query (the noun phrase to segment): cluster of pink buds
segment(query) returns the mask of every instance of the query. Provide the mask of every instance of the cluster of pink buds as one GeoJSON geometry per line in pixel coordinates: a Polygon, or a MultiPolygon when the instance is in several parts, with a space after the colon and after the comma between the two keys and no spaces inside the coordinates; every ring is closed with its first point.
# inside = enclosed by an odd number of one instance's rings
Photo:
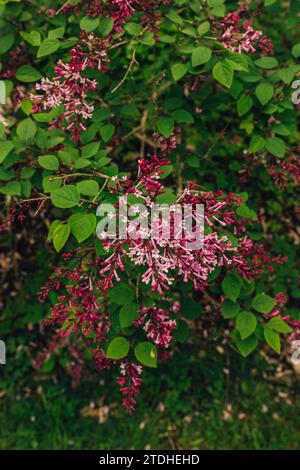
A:
{"type": "Polygon", "coordinates": [[[87,119],[91,118],[94,110],[94,106],[87,103],[87,95],[89,91],[95,91],[97,87],[97,82],[86,77],[86,71],[90,68],[95,68],[104,73],[108,70],[107,64],[109,60],[105,49],[106,43],[102,40],[93,34],[87,35],[83,33],[81,39],[81,43],[71,50],[71,59],[66,63],[60,60],[55,69],[55,75],[51,81],[49,78],[43,78],[41,82],[36,85],[37,90],[43,92],[43,94],[32,94],[30,99],[34,100],[34,108],[36,112],[40,112],[44,110],[54,109],[61,105],[64,105],[64,117],[68,123],[67,130],[71,131],[73,135],[71,140],[80,141],[80,132],[86,130],[84,123],[87,119]]]}
{"type": "Polygon", "coordinates": [[[176,320],[170,319],[168,312],[162,309],[155,307],[150,308],[143,308],[140,312],[140,316],[133,325],[138,326],[142,326],[143,330],[146,332],[148,340],[154,343],[156,346],[164,348],[169,348],[172,338],[171,333],[175,330],[176,326],[176,320]]]}
{"type": "MultiPolygon", "coordinates": [[[[235,268],[245,279],[254,279],[266,270],[274,271],[273,264],[283,264],[286,260],[283,256],[271,256],[265,246],[256,243],[244,236],[245,228],[245,219],[236,216],[234,209],[243,202],[242,198],[231,193],[227,195],[220,191],[198,194],[193,183],[189,183],[182,195],[178,197],[177,204],[188,204],[192,207],[199,205],[204,206],[204,218],[206,226],[210,227],[210,233],[203,234],[201,247],[190,249],[189,239],[184,236],[177,237],[177,228],[175,215],[170,211],[171,218],[169,238],[151,238],[151,229],[143,229],[140,235],[129,239],[127,244],[117,236],[114,240],[103,239],[103,243],[106,249],[113,251],[103,263],[99,274],[103,276],[102,284],[104,293],[119,280],[118,270],[124,271],[125,258],[129,258],[132,263],[145,268],[141,278],[143,282],[150,285],[153,291],[157,291],[161,295],[172,286],[177,278],[182,278],[183,282],[192,281],[195,290],[205,290],[207,286],[207,280],[210,274],[218,267],[235,268]],[[234,234],[239,238],[238,246],[234,247],[229,238],[221,231],[228,226],[232,226],[234,234]]],[[[138,164],[138,173],[135,180],[115,178],[113,186],[109,187],[113,192],[127,195],[132,193],[145,202],[146,206],[150,209],[155,202],[155,198],[166,191],[159,176],[168,162],[165,158],[166,152],[164,148],[164,157],[155,156],[151,159],[140,160],[138,164]]],[[[162,220],[158,218],[155,222],[159,233],[164,229],[162,220]]],[[[196,219],[196,212],[192,215],[196,219]]],[[[129,223],[129,233],[131,228],[129,223]]]]}
{"type": "Polygon", "coordinates": [[[117,380],[120,387],[121,392],[124,397],[122,401],[123,405],[131,415],[135,409],[137,395],[140,393],[140,386],[142,382],[141,376],[142,372],[142,367],[128,360],[124,360],[120,365],[121,375],[117,380]]]}
{"type": "Polygon", "coordinates": [[[272,256],[269,251],[268,247],[262,243],[257,243],[245,236],[239,243],[237,255],[235,257],[235,265],[237,268],[238,273],[248,279],[253,280],[260,276],[265,271],[274,272],[274,265],[281,265],[287,262],[287,258],[281,255],[272,256]]]}
{"type": "MultiPolygon", "coordinates": [[[[192,281],[196,290],[203,289],[207,286],[206,280],[212,271],[218,266],[237,266],[241,269],[242,261],[237,256],[237,250],[224,234],[219,235],[216,230],[203,236],[203,244],[196,249],[191,248],[186,234],[178,235],[175,214],[171,211],[170,235],[168,239],[151,237],[152,226],[146,234],[128,240],[128,247],[124,249],[124,240],[116,238],[112,241],[105,239],[103,243],[106,248],[112,250],[112,254],[104,261],[100,274],[105,276],[103,280],[104,292],[113,285],[114,280],[118,281],[118,268],[124,271],[124,258],[128,257],[134,264],[147,268],[142,276],[142,281],[151,285],[152,290],[162,295],[175,281],[175,277],[182,277],[184,282],[192,281]]],[[[112,188],[112,192],[120,192],[126,195],[132,193],[143,200],[149,209],[155,204],[155,198],[166,191],[160,179],[164,166],[169,163],[165,158],[167,150],[163,148],[162,158],[155,154],[152,159],[146,159],[138,161],[138,173],[135,180],[126,179],[122,181],[115,179],[112,188]]],[[[214,194],[210,192],[199,195],[193,190],[193,185],[189,185],[176,202],[183,207],[187,204],[194,209],[198,205],[203,205],[206,224],[212,228],[236,224],[235,213],[233,208],[242,202],[241,198],[237,197],[232,194],[225,196],[222,191],[218,191],[214,194]]],[[[164,229],[163,222],[159,217],[156,222],[157,233],[164,229]]],[[[193,209],[192,217],[199,222],[197,212],[193,209]]],[[[172,149],[175,142],[171,141],[172,149]]]]}
{"type": "Polygon", "coordinates": [[[284,191],[289,184],[295,185],[297,187],[300,183],[300,162],[299,155],[295,153],[289,154],[284,160],[271,158],[271,163],[269,160],[269,156],[264,153],[250,154],[249,152],[245,152],[245,159],[244,168],[239,171],[240,179],[244,184],[251,177],[254,168],[260,165],[264,165],[266,167],[267,171],[272,178],[276,186],[280,187],[284,191]]]}
{"type": "Polygon", "coordinates": [[[54,275],[50,276],[48,283],[42,288],[38,295],[40,301],[44,300],[52,292],[59,292],[62,288],[65,291],[63,295],[59,295],[56,303],[51,309],[51,318],[46,322],[49,324],[56,324],[63,328],[67,337],[71,332],[79,332],[88,337],[91,334],[96,334],[97,341],[106,341],[106,336],[110,329],[110,317],[106,309],[106,302],[102,299],[98,299],[98,282],[93,280],[92,272],[99,269],[101,262],[98,258],[91,260],[85,259],[83,264],[83,258],[88,256],[90,253],[78,248],[75,253],[71,251],[64,255],[64,260],[68,261],[72,260],[76,262],[76,266],[72,269],[66,268],[56,268],[54,275]]]}
{"type": "Polygon", "coordinates": [[[123,32],[123,26],[127,20],[131,18],[136,12],[142,12],[141,23],[146,26],[148,31],[152,30],[155,31],[159,29],[157,25],[162,15],[155,11],[162,5],[168,4],[171,0],[108,0],[104,2],[101,0],[81,0],[73,5],[70,3],[66,5],[62,10],[63,13],[68,14],[72,12],[84,13],[86,15],[93,18],[99,17],[103,15],[114,20],[114,24],[113,31],[119,33],[123,32]]]}
{"type": "Polygon", "coordinates": [[[26,217],[25,212],[29,210],[29,204],[25,204],[21,207],[12,207],[9,211],[8,216],[0,222],[0,233],[4,231],[9,231],[11,228],[13,223],[17,221],[24,221],[26,217]]]}
{"type": "Polygon", "coordinates": [[[141,0],[108,0],[104,2],[101,0],[81,0],[73,5],[70,3],[64,6],[62,10],[63,13],[76,12],[84,12],[87,16],[95,18],[100,16],[104,14],[106,16],[115,20],[115,22],[119,25],[123,23],[135,13],[135,9],[139,4],[141,0]]]}
{"type": "Polygon", "coordinates": [[[1,71],[1,79],[10,79],[15,78],[16,72],[17,70],[20,66],[29,62],[29,56],[22,46],[20,46],[13,49],[11,50],[9,54],[10,58],[8,65],[1,71]]]}
{"type": "Polygon", "coordinates": [[[300,182],[300,162],[299,155],[291,154],[288,158],[283,161],[277,159],[275,163],[271,165],[268,169],[269,174],[271,175],[274,180],[275,184],[279,186],[282,190],[286,189],[287,185],[291,182],[297,186],[299,186],[300,182]]]}
{"type": "Polygon", "coordinates": [[[273,49],[272,42],[263,35],[262,31],[254,29],[252,21],[244,21],[238,13],[232,12],[227,15],[222,21],[216,22],[216,27],[221,30],[220,40],[224,46],[226,48],[234,52],[243,53],[241,52],[254,53],[258,50],[266,54],[271,53],[273,49]]]}

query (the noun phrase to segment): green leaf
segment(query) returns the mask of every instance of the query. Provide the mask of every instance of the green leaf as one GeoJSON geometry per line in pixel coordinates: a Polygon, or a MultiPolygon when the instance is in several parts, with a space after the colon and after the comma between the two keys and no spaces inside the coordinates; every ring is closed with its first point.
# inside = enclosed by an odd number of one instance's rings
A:
{"type": "Polygon", "coordinates": [[[263,294],[258,294],[254,299],[252,303],[253,308],[260,313],[265,314],[270,313],[276,305],[276,301],[271,297],[269,295],[263,294]]]}
{"type": "Polygon", "coordinates": [[[235,274],[231,273],[228,273],[222,282],[222,288],[223,292],[226,296],[227,297],[234,302],[236,301],[239,295],[241,290],[242,284],[240,277],[235,274]]]}
{"type": "Polygon", "coordinates": [[[126,305],[131,304],[133,300],[135,295],[135,291],[126,284],[119,284],[110,290],[108,294],[110,301],[119,305],[126,305]]]}
{"type": "Polygon", "coordinates": [[[59,166],[59,161],[57,157],[53,155],[47,155],[43,156],[39,156],[38,159],[39,165],[44,168],[51,171],[55,171],[58,170],[59,166]]]}
{"type": "Polygon", "coordinates": [[[110,18],[108,18],[103,15],[100,18],[99,30],[103,37],[104,36],[108,35],[113,29],[114,25],[114,20],[110,18]]]}
{"type": "Polygon", "coordinates": [[[250,142],[249,149],[250,153],[255,153],[260,151],[264,149],[265,145],[265,141],[263,137],[259,135],[253,135],[250,142]]]}
{"type": "Polygon", "coordinates": [[[139,307],[137,304],[131,303],[132,304],[124,305],[121,309],[119,315],[119,317],[120,325],[122,329],[130,327],[134,322],[136,320],[139,318],[139,312],[138,314],[139,307]]]}
{"type": "Polygon", "coordinates": [[[57,178],[53,179],[53,176],[46,176],[48,177],[44,177],[42,182],[43,188],[45,193],[50,193],[61,187],[62,183],[62,178],[57,178]]]}
{"type": "Polygon", "coordinates": [[[115,127],[111,124],[108,124],[100,128],[100,134],[102,138],[105,143],[109,142],[113,135],[115,131],[115,127]]]}
{"type": "Polygon", "coordinates": [[[48,32],[48,38],[52,39],[63,38],[65,32],[65,28],[63,26],[54,29],[48,32]]]}
{"type": "Polygon", "coordinates": [[[200,47],[195,48],[192,53],[192,66],[195,67],[199,66],[206,63],[211,59],[212,53],[211,49],[207,47],[203,46],[198,46],[200,47]]]}
{"type": "Polygon", "coordinates": [[[59,49],[60,45],[60,41],[57,39],[46,38],[41,44],[38,50],[37,57],[40,58],[47,56],[55,52],[59,49]]]}
{"type": "Polygon", "coordinates": [[[81,243],[90,237],[95,232],[97,221],[95,214],[78,213],[73,215],[69,219],[69,223],[72,234],[74,235],[79,244],[81,243]]]}
{"type": "Polygon", "coordinates": [[[51,224],[49,230],[47,240],[50,241],[53,239],[54,232],[57,227],[62,223],[60,220],[54,220],[51,224]]]}
{"type": "Polygon", "coordinates": [[[182,29],[182,33],[191,37],[196,38],[197,36],[197,32],[195,28],[192,26],[190,25],[182,29]]]}
{"type": "Polygon", "coordinates": [[[286,146],[284,141],[281,139],[277,137],[274,137],[266,139],[265,144],[267,151],[278,158],[283,158],[285,154],[286,150],[286,146]]]}
{"type": "Polygon", "coordinates": [[[292,329],[285,321],[278,317],[273,317],[266,325],[268,328],[273,330],[279,333],[290,333],[293,331],[292,329]]]}
{"type": "Polygon", "coordinates": [[[174,80],[177,81],[184,77],[186,74],[188,70],[188,65],[186,64],[176,63],[178,64],[174,64],[171,69],[172,75],[174,80]]]}
{"type": "Polygon", "coordinates": [[[183,26],[183,20],[175,11],[171,11],[165,15],[170,21],[181,26],[183,26]]]}
{"type": "Polygon", "coordinates": [[[51,358],[42,364],[41,369],[42,372],[48,374],[54,370],[55,366],[55,361],[53,357],[51,357],[51,358]]]}
{"type": "Polygon", "coordinates": [[[279,333],[270,329],[266,327],[265,329],[264,327],[264,336],[266,341],[273,350],[279,354],[280,354],[281,350],[280,338],[279,333]]]}
{"type": "Polygon", "coordinates": [[[37,126],[31,118],[27,118],[19,123],[17,127],[17,134],[21,141],[27,142],[33,139],[34,138],[37,131],[37,126]]]}
{"type": "Polygon", "coordinates": [[[293,80],[293,79],[297,73],[298,70],[295,65],[291,65],[291,66],[279,70],[278,72],[278,76],[282,81],[288,85],[290,85],[293,80]]]}
{"type": "Polygon", "coordinates": [[[29,198],[30,194],[31,194],[32,186],[31,182],[27,180],[22,180],[21,182],[20,180],[21,190],[21,195],[25,197],[25,198],[29,198]]]}
{"type": "Polygon", "coordinates": [[[146,31],[140,40],[142,44],[144,44],[148,46],[153,46],[155,43],[154,34],[152,32],[148,32],[146,31]]]}
{"type": "Polygon", "coordinates": [[[252,313],[247,311],[243,311],[239,313],[239,314],[236,321],[236,327],[240,334],[242,340],[243,340],[249,337],[256,330],[257,322],[256,316],[252,313]]]}
{"type": "Polygon", "coordinates": [[[142,30],[142,26],[138,23],[132,22],[128,22],[125,26],[124,28],[129,34],[133,36],[137,36],[141,34],[142,30]]]}
{"type": "Polygon", "coordinates": [[[172,113],[172,116],[174,120],[180,123],[194,123],[194,118],[192,114],[183,109],[178,109],[172,113]]]}
{"type": "Polygon", "coordinates": [[[75,165],[74,164],[75,169],[79,169],[86,168],[86,167],[91,165],[91,161],[87,159],[83,158],[80,158],[76,160],[75,165]]]}
{"type": "Polygon", "coordinates": [[[39,46],[41,42],[41,34],[37,31],[32,31],[29,33],[28,33],[24,31],[20,31],[20,34],[23,39],[30,44],[35,47],[39,46]]]}
{"type": "Polygon", "coordinates": [[[215,65],[212,72],[215,79],[220,83],[226,87],[229,88],[231,87],[233,80],[234,73],[232,65],[228,61],[224,60],[226,61],[219,62],[215,65]]]}
{"type": "Polygon", "coordinates": [[[36,69],[29,65],[24,65],[20,67],[19,67],[16,73],[16,79],[20,81],[26,83],[36,82],[42,78],[42,76],[36,69]]]}
{"type": "Polygon", "coordinates": [[[177,196],[171,188],[167,188],[167,190],[163,193],[157,196],[155,200],[156,203],[163,205],[163,204],[170,205],[175,204],[177,200],[177,196]]]}
{"type": "Polygon", "coordinates": [[[300,56],[300,43],[298,43],[294,45],[292,49],[292,54],[295,58],[299,58],[300,56]]]}
{"type": "Polygon", "coordinates": [[[33,168],[27,167],[23,167],[21,170],[20,175],[21,179],[28,179],[32,177],[35,173],[37,171],[33,168]]]}
{"type": "Polygon", "coordinates": [[[9,154],[14,148],[14,146],[13,142],[9,141],[4,141],[0,143],[0,164],[4,163],[3,162],[9,154]]]}
{"type": "Polygon", "coordinates": [[[233,335],[234,340],[237,347],[243,357],[246,357],[250,355],[256,348],[258,343],[257,339],[255,335],[250,336],[247,338],[243,340],[240,336],[239,332],[237,330],[233,335]]]}
{"type": "Polygon", "coordinates": [[[100,142],[92,142],[92,143],[85,145],[82,149],[82,157],[87,159],[93,157],[98,152],[100,144],[100,142]]]}
{"type": "Polygon", "coordinates": [[[10,181],[0,188],[0,192],[3,194],[13,196],[20,196],[21,194],[21,186],[19,182],[17,181],[10,181]]]}
{"type": "Polygon", "coordinates": [[[257,215],[255,211],[247,206],[247,204],[243,203],[237,208],[236,213],[238,216],[246,218],[256,221],[257,219],[257,215]]]}
{"type": "Polygon", "coordinates": [[[224,4],[223,0],[221,1],[216,1],[214,6],[211,9],[211,14],[217,17],[224,17],[226,12],[226,7],[224,4]]]}
{"type": "Polygon", "coordinates": [[[50,113],[39,113],[37,114],[33,114],[33,116],[34,120],[40,123],[48,123],[52,121],[53,119],[50,113]]]}
{"type": "Polygon", "coordinates": [[[224,318],[226,319],[230,319],[234,318],[238,315],[240,308],[239,304],[236,303],[229,299],[225,299],[225,300],[222,305],[221,310],[224,318]]]}
{"type": "Polygon", "coordinates": [[[86,32],[86,33],[90,33],[96,29],[99,25],[99,18],[91,18],[86,16],[82,18],[80,22],[80,28],[86,32]]]}
{"type": "Polygon", "coordinates": [[[229,54],[228,52],[228,57],[227,59],[230,63],[235,71],[243,71],[247,72],[249,69],[249,63],[243,54],[236,53],[230,52],[229,54]]]}
{"type": "Polygon", "coordinates": [[[28,115],[30,115],[32,112],[32,102],[28,99],[23,99],[21,103],[21,108],[24,113],[28,115]]]}
{"type": "Polygon", "coordinates": [[[80,200],[80,194],[76,186],[72,185],[68,185],[60,188],[52,192],[51,193],[51,199],[55,207],[62,208],[70,208],[75,206],[79,204],[80,200]]]}
{"type": "Polygon", "coordinates": [[[238,100],[237,102],[237,106],[238,116],[240,116],[240,117],[246,114],[252,108],[253,104],[253,99],[249,96],[245,94],[242,94],[238,100]]]}
{"type": "Polygon", "coordinates": [[[94,180],[83,180],[76,185],[80,193],[86,196],[95,196],[99,191],[99,184],[94,180]]]}
{"type": "Polygon", "coordinates": [[[174,129],[174,121],[172,118],[166,117],[162,117],[158,119],[157,126],[158,132],[166,138],[169,138],[171,135],[174,129]]]}
{"type": "MultiPolygon", "coordinates": [[[[8,34],[5,34],[4,29],[4,18],[1,24],[1,32],[0,51],[0,55],[4,54],[11,49],[14,44],[15,40],[15,36],[14,32],[8,32],[8,34]]],[[[2,13],[1,11],[1,15],[3,19],[2,13]]]]}
{"type": "Polygon", "coordinates": [[[107,349],[106,356],[109,359],[115,360],[119,360],[127,356],[128,352],[129,352],[130,344],[128,340],[126,338],[122,337],[117,337],[112,340],[109,344],[107,349]]]}
{"type": "Polygon", "coordinates": [[[257,86],[256,89],[255,93],[258,99],[262,105],[266,105],[272,98],[274,94],[274,89],[271,83],[265,82],[266,83],[262,83],[257,86]]]}
{"type": "Polygon", "coordinates": [[[207,21],[205,21],[199,25],[197,29],[197,31],[199,35],[200,36],[201,36],[207,33],[210,29],[210,23],[207,21]]]}
{"type": "Polygon", "coordinates": [[[56,251],[59,252],[65,245],[69,237],[70,233],[70,228],[69,224],[65,224],[61,223],[60,224],[56,226],[53,232],[53,244],[56,251]]]}
{"type": "Polygon", "coordinates": [[[151,343],[146,341],[142,342],[139,342],[136,346],[134,351],[137,359],[140,363],[148,367],[156,368],[157,366],[157,350],[155,346],[151,343]]]}
{"type": "Polygon", "coordinates": [[[255,63],[258,67],[266,69],[272,69],[278,67],[279,64],[278,63],[277,59],[276,59],[272,57],[261,57],[255,61],[255,63]]]}

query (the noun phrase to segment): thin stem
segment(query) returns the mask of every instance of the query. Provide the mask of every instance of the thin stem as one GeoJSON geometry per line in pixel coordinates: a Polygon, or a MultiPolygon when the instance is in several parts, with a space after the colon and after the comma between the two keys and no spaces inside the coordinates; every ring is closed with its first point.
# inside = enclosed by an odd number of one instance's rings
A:
{"type": "Polygon", "coordinates": [[[57,15],[71,2],[68,1],[66,3],[65,1],[65,5],[64,3],[56,12],[56,16],[57,15]]]}
{"type": "Polygon", "coordinates": [[[111,92],[112,93],[114,93],[126,80],[131,70],[135,63],[136,64],[138,65],[138,63],[135,58],[136,56],[136,51],[134,48],[132,58],[128,68],[123,78],[120,82],[111,92]]]}
{"type": "Polygon", "coordinates": [[[109,180],[112,178],[107,175],[97,172],[93,172],[95,173],[79,173],[65,174],[51,177],[50,180],[51,181],[58,179],[66,179],[70,177],[79,177],[84,176],[95,177],[95,176],[103,178],[107,180],[109,180]]]}

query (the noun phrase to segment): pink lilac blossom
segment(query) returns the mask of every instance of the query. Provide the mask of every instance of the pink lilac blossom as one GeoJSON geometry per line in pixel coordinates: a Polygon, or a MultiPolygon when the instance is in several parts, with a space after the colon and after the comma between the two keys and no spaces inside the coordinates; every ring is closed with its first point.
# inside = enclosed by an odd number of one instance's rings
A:
{"type": "Polygon", "coordinates": [[[110,329],[110,317],[106,309],[106,302],[102,299],[98,299],[97,292],[97,286],[93,280],[91,271],[99,268],[101,261],[97,258],[94,260],[85,260],[85,265],[83,266],[81,261],[84,256],[88,256],[86,252],[79,249],[74,253],[70,251],[63,256],[65,261],[76,260],[76,265],[73,269],[65,268],[55,268],[55,273],[49,279],[48,283],[42,287],[38,295],[40,301],[44,300],[48,296],[51,291],[58,292],[63,288],[65,291],[63,295],[59,295],[55,304],[51,309],[51,318],[46,320],[48,325],[53,324],[58,324],[63,327],[66,335],[80,331],[83,335],[88,336],[95,332],[98,340],[106,341],[106,336],[110,329]]]}
{"type": "Polygon", "coordinates": [[[267,54],[272,52],[273,47],[272,42],[263,35],[262,31],[254,29],[252,21],[245,21],[240,17],[238,13],[234,12],[229,14],[221,21],[216,22],[216,27],[221,30],[220,40],[225,48],[229,49],[231,51],[240,53],[244,52],[249,53],[254,53],[258,50],[267,54]]]}
{"type": "Polygon", "coordinates": [[[62,9],[63,13],[67,14],[71,12],[83,12],[88,16],[94,18],[103,15],[114,20],[113,31],[119,33],[123,33],[123,27],[127,20],[131,18],[136,12],[142,12],[141,23],[146,26],[148,31],[158,31],[158,23],[162,15],[156,11],[160,6],[169,4],[171,0],[108,0],[104,2],[101,0],[81,0],[78,4],[74,5],[68,4],[62,9]]]}
{"type": "Polygon", "coordinates": [[[134,325],[138,327],[138,326],[142,326],[147,335],[147,339],[155,344],[156,346],[169,349],[170,343],[172,339],[171,333],[176,329],[176,320],[171,320],[167,311],[156,307],[151,308],[143,308],[140,312],[140,317],[135,321],[134,325]]]}
{"type": "Polygon", "coordinates": [[[12,227],[12,225],[18,221],[24,221],[26,217],[26,214],[30,208],[30,205],[27,203],[20,207],[15,206],[9,209],[8,216],[7,214],[6,218],[2,218],[4,214],[1,214],[0,225],[0,233],[4,231],[10,231],[12,227]]]}
{"type": "Polygon", "coordinates": [[[298,186],[300,185],[300,160],[299,155],[292,154],[283,161],[278,159],[277,159],[275,163],[271,164],[268,170],[269,173],[272,177],[276,185],[280,187],[283,191],[287,186],[290,182],[298,186]]]}
{"type": "Polygon", "coordinates": [[[136,400],[137,395],[140,393],[140,388],[142,381],[141,377],[142,371],[142,366],[136,364],[126,359],[120,365],[121,376],[117,380],[120,387],[121,392],[124,397],[122,401],[123,405],[131,415],[135,410],[136,400]]]}
{"type": "MultiPolygon", "coordinates": [[[[171,210],[170,238],[166,239],[161,237],[155,238],[151,237],[153,226],[149,227],[144,234],[141,229],[137,237],[128,239],[128,248],[124,248],[125,240],[102,240],[107,250],[112,248],[112,253],[104,262],[99,275],[105,276],[102,281],[105,291],[113,285],[114,281],[118,281],[117,268],[124,269],[124,257],[128,257],[134,264],[147,268],[142,275],[142,281],[151,285],[152,290],[162,294],[164,290],[168,290],[178,276],[182,278],[184,282],[192,281],[196,290],[207,288],[207,278],[217,267],[235,265],[242,272],[246,265],[237,255],[237,250],[224,234],[219,235],[216,230],[204,236],[202,246],[195,250],[191,245],[191,239],[184,234],[177,237],[175,217],[171,210]]],[[[167,152],[166,148],[162,147],[163,154],[161,158],[155,154],[152,159],[146,159],[138,161],[138,172],[136,180],[120,180],[116,178],[110,187],[113,192],[120,192],[126,195],[133,193],[144,201],[149,210],[155,202],[155,198],[166,191],[159,176],[163,173],[163,167],[169,163],[166,159],[167,152]]],[[[239,205],[243,200],[231,194],[225,196],[222,191],[218,191],[214,194],[210,192],[199,195],[193,190],[194,186],[190,184],[176,202],[183,206],[188,204],[192,207],[204,204],[206,224],[211,227],[218,226],[223,227],[235,224],[235,214],[233,207],[239,205]]],[[[158,232],[164,229],[163,223],[159,217],[156,221],[158,232]]],[[[174,147],[174,141],[170,140],[172,150],[174,147]]],[[[194,211],[193,218],[197,217],[194,211]]]]}
{"type": "Polygon", "coordinates": [[[273,256],[266,245],[262,243],[256,243],[246,236],[239,241],[238,252],[235,258],[235,265],[239,274],[250,280],[254,280],[266,270],[272,273],[275,270],[274,265],[279,265],[283,264],[287,261],[287,257],[280,255],[273,256]]]}
{"type": "Polygon", "coordinates": [[[1,79],[11,79],[15,78],[17,69],[23,64],[27,64],[30,60],[29,56],[25,50],[24,46],[18,46],[10,51],[9,54],[9,60],[8,64],[4,67],[3,71],[1,71],[0,75],[1,79]]]}
{"type": "MultiPolygon", "coordinates": [[[[190,239],[185,236],[176,237],[175,219],[171,212],[170,236],[166,239],[160,237],[156,238],[151,237],[152,227],[141,230],[137,237],[128,239],[127,243],[116,236],[115,240],[102,239],[103,246],[112,252],[103,263],[99,274],[104,277],[100,282],[105,292],[119,280],[118,270],[124,271],[124,262],[127,257],[132,263],[145,268],[141,278],[143,282],[150,285],[152,290],[162,295],[164,291],[168,291],[178,278],[182,278],[183,282],[192,281],[195,290],[205,290],[208,284],[207,280],[210,274],[218,267],[235,268],[239,274],[247,279],[253,279],[266,270],[274,271],[273,265],[284,263],[286,259],[280,256],[271,256],[263,245],[255,243],[244,235],[245,229],[245,219],[236,216],[234,209],[243,202],[242,198],[231,193],[227,195],[220,191],[197,194],[194,183],[190,183],[181,196],[177,199],[177,204],[188,204],[194,207],[199,204],[204,206],[204,217],[206,226],[210,227],[211,232],[203,235],[202,246],[196,249],[190,249],[190,239]],[[222,230],[231,225],[233,229],[233,234],[239,238],[238,246],[234,247],[222,230]]],[[[138,161],[138,173],[135,180],[115,178],[109,189],[115,193],[127,195],[133,193],[144,201],[147,207],[151,209],[156,197],[164,193],[165,189],[160,178],[163,171],[163,167],[169,163],[166,158],[168,151],[163,147],[163,154],[161,158],[156,154],[151,158],[138,161]]],[[[155,222],[159,231],[164,229],[162,220],[158,218],[155,222]]],[[[141,229],[139,225],[133,224],[134,228],[141,229]]],[[[129,234],[133,225],[129,223],[129,234]]],[[[175,141],[171,141],[172,149],[175,141]]]]}
{"type": "Polygon", "coordinates": [[[36,89],[44,94],[31,94],[31,99],[34,100],[34,108],[35,112],[39,112],[56,108],[62,104],[64,107],[64,117],[67,122],[67,130],[73,133],[72,139],[76,142],[80,140],[80,132],[86,130],[84,123],[87,119],[91,118],[95,107],[87,102],[87,96],[89,91],[95,91],[98,85],[96,80],[87,79],[86,72],[88,68],[96,68],[103,73],[107,72],[108,68],[107,64],[109,61],[105,48],[106,42],[91,34],[88,36],[82,33],[81,43],[71,50],[71,59],[66,63],[60,60],[55,68],[55,75],[51,81],[49,78],[43,78],[41,82],[36,85],[36,89]]]}
{"type": "Polygon", "coordinates": [[[298,153],[292,153],[283,160],[279,159],[269,158],[265,153],[255,154],[250,154],[249,152],[245,152],[245,161],[244,168],[239,171],[241,181],[246,183],[253,173],[253,169],[259,165],[265,165],[268,173],[272,178],[276,186],[280,187],[280,189],[285,190],[290,183],[297,187],[300,183],[300,159],[298,153]]]}
{"type": "MultiPolygon", "coordinates": [[[[82,248],[64,253],[63,258],[66,265],[71,263],[72,267],[55,268],[54,274],[38,295],[41,301],[52,292],[56,293],[57,300],[51,310],[51,317],[43,323],[58,328],[60,338],[66,340],[78,334],[89,347],[98,370],[109,369],[115,362],[106,358],[105,350],[112,324],[112,318],[108,308],[108,292],[130,268],[129,261],[144,268],[141,278],[143,282],[151,284],[152,290],[158,292],[163,300],[163,293],[180,277],[185,282],[192,281],[195,289],[203,291],[208,287],[208,276],[218,267],[237,270],[245,279],[253,279],[265,270],[273,271],[273,264],[285,262],[281,256],[272,257],[262,244],[257,244],[245,236],[245,221],[236,215],[234,209],[243,202],[242,198],[232,193],[226,195],[221,191],[202,193],[198,194],[195,186],[191,181],[178,199],[179,203],[192,205],[203,204],[205,208],[206,225],[211,229],[205,234],[202,247],[195,250],[189,250],[186,237],[175,239],[175,224],[173,224],[169,240],[160,239],[156,240],[139,238],[130,240],[102,240],[103,246],[107,252],[102,258],[95,256],[95,247],[82,248]],[[231,228],[238,240],[238,244],[235,248],[223,231],[225,226],[227,231],[231,228]]],[[[110,191],[121,196],[133,194],[145,201],[147,208],[151,207],[157,195],[165,194],[165,188],[160,177],[169,161],[167,157],[176,145],[176,140],[172,137],[166,141],[160,141],[162,155],[156,154],[151,158],[139,160],[137,176],[131,179],[127,177],[114,177],[107,187],[110,191]]],[[[140,315],[133,325],[143,331],[147,339],[157,346],[158,360],[162,361],[168,357],[173,332],[176,326],[175,314],[179,312],[180,306],[174,304],[168,311],[155,306],[148,308],[140,306],[140,315]]],[[[123,403],[129,414],[133,412],[141,383],[141,368],[127,358],[121,361],[121,376],[117,379],[123,395],[123,403]]],[[[68,367],[75,384],[81,373],[81,364],[77,370],[71,362],[68,367]]]]}
{"type": "MultiPolygon", "coordinates": [[[[98,85],[96,81],[88,78],[85,72],[90,68],[96,68],[104,74],[108,69],[107,65],[109,61],[106,50],[108,43],[113,44],[113,32],[122,33],[124,24],[136,11],[137,6],[144,13],[143,20],[147,25],[148,30],[157,30],[156,24],[161,16],[155,13],[157,6],[168,4],[170,0],[152,1],[130,0],[109,0],[104,3],[98,0],[87,1],[83,0],[75,5],[68,3],[60,10],[66,13],[74,11],[82,12],[91,17],[98,17],[103,14],[114,20],[113,31],[102,40],[94,35],[81,32],[81,42],[71,50],[71,59],[67,62],[59,61],[55,69],[55,75],[53,79],[45,78],[36,86],[36,90],[43,93],[39,94],[32,93],[31,98],[34,102],[34,111],[39,112],[55,108],[61,105],[65,106],[63,115],[67,122],[67,130],[72,133],[72,141],[80,142],[80,133],[86,130],[85,122],[92,117],[94,109],[93,105],[87,102],[88,93],[96,90],[98,85]]],[[[56,125],[61,128],[61,120],[57,120],[51,124],[52,128],[56,125]]],[[[48,10],[48,15],[53,15],[54,10],[48,10]]],[[[117,43],[121,38],[117,38],[117,43]]]]}

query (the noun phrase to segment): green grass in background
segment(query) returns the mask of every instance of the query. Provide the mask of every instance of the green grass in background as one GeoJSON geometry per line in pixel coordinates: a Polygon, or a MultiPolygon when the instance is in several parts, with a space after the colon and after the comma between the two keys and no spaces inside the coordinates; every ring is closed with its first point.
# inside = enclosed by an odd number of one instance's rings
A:
{"type": "Polygon", "coordinates": [[[265,381],[260,376],[265,365],[259,356],[247,363],[242,360],[230,366],[233,370],[229,378],[221,368],[222,360],[218,354],[213,361],[192,357],[188,367],[177,355],[171,362],[178,361],[178,367],[162,366],[159,381],[156,374],[147,373],[136,413],[130,417],[118,406],[119,398],[112,378],[107,377],[104,383],[84,383],[76,390],[71,389],[68,378],[58,377],[58,383],[48,379],[44,382],[38,380],[28,388],[23,388],[22,395],[4,396],[0,401],[0,449],[96,449],[101,450],[128,449],[297,449],[300,445],[300,401],[297,396],[298,384],[286,382],[272,383],[265,381]],[[104,423],[100,424],[97,415],[99,408],[112,402],[104,423]],[[93,411],[94,417],[85,416],[88,409],[93,411]],[[88,408],[92,401],[95,408],[88,408]],[[250,367],[252,373],[246,377],[250,367]],[[205,368],[209,362],[210,370],[205,368]]]}

